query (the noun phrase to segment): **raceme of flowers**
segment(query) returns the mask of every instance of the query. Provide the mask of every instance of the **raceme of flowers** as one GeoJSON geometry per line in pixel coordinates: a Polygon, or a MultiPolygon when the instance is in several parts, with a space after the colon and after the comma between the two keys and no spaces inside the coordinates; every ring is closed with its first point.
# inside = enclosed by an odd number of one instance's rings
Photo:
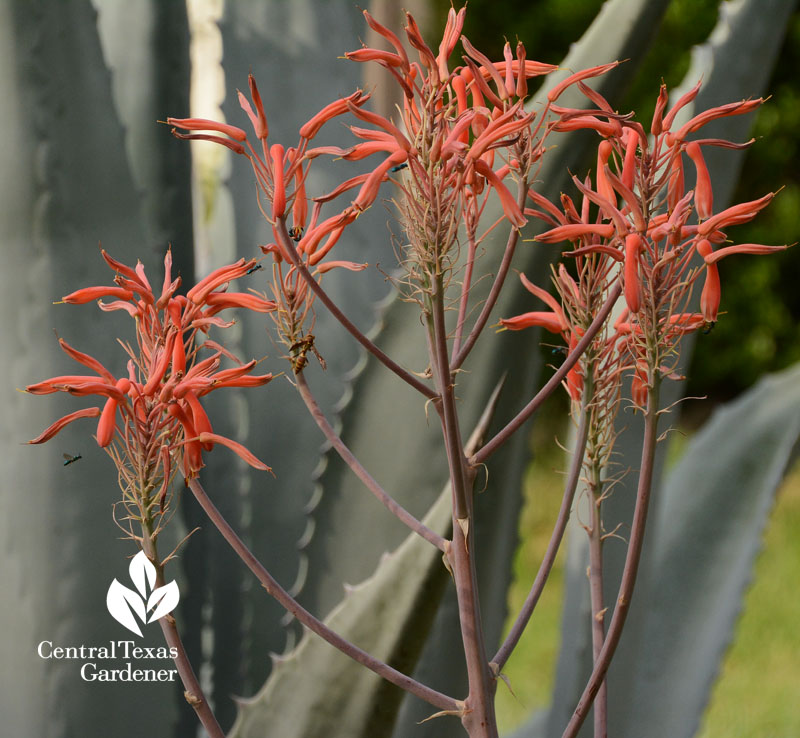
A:
{"type": "MultiPolygon", "coordinates": [[[[518,198],[505,184],[510,177],[524,183],[544,151],[543,140],[548,130],[545,113],[527,112],[523,106],[530,78],[553,72],[555,66],[526,59],[525,47],[519,42],[514,53],[506,43],[503,61],[492,62],[461,35],[465,9],[451,10],[437,53],[426,44],[413,17],[407,13],[405,33],[419,60],[412,61],[399,37],[364,11],[367,24],[390,45],[391,51],[365,47],[345,54],[352,61],[378,63],[390,73],[403,92],[402,121],[394,122],[365,108],[370,95],[358,90],[325,106],[300,128],[298,145],[289,148],[269,141],[269,127],[254,77],[249,78],[250,101],[240,91],[239,101],[252,126],[257,142],[252,144],[243,128],[198,118],[167,118],[178,138],[212,140],[251,160],[262,199],[262,211],[273,228],[274,242],[261,248],[274,259],[273,297],[279,308],[274,314],[285,344],[296,347],[304,341],[310,298],[302,270],[312,272],[315,279],[331,268],[362,269],[365,265],[328,259],[333,248],[349,225],[377,200],[382,183],[391,179],[401,192],[397,204],[408,241],[402,260],[413,283],[427,288],[433,276],[445,271],[462,222],[471,240],[491,191],[498,196],[505,218],[515,229],[527,222],[522,209],[525,187],[518,198]],[[381,161],[370,171],[347,179],[331,192],[309,199],[306,189],[310,167],[323,154],[354,162],[377,154],[381,161]],[[347,113],[365,124],[348,127],[359,142],[347,148],[335,146],[313,147],[313,140],[326,123],[347,113]],[[325,218],[322,210],[353,190],[356,196],[325,218]],[[453,66],[453,54],[460,39],[465,52],[462,65],[453,66]]],[[[559,84],[551,100],[576,81],[601,74],[617,64],[613,63],[578,72],[559,84]]]]}
{"type": "MultiPolygon", "coordinates": [[[[582,199],[578,208],[570,195],[562,195],[559,208],[531,189],[525,215],[536,217],[552,227],[535,239],[542,243],[572,242],[573,248],[565,254],[575,259],[579,273],[587,258],[619,265],[617,270],[607,270],[608,280],[622,279],[626,309],[614,324],[615,336],[608,340],[620,346],[618,367],[630,363],[634,371],[632,394],[635,404],[643,406],[655,373],[674,377],[677,343],[682,335],[702,328],[708,331],[718,318],[721,295],[717,261],[735,253],[768,254],[788,247],[756,244],[728,244],[727,228],[751,220],[774,198],[773,192],[751,202],[739,203],[714,214],[712,182],[702,152],[707,146],[743,149],[753,142],[737,144],[725,140],[693,137],[704,125],[718,118],[752,112],[764,101],[760,98],[726,104],[697,114],[677,128],[674,123],[677,113],[696,98],[700,84],[681,97],[666,114],[667,90],[662,84],[648,138],[643,126],[628,116],[619,116],[602,96],[579,81],[578,87],[596,107],[590,111],[550,106],[560,117],[555,130],[591,129],[600,134],[594,180],[572,177],[582,199]],[[693,284],[701,280],[700,312],[687,311],[693,284]],[[684,190],[684,168],[691,162],[697,178],[694,190],[684,190]]],[[[569,347],[586,324],[566,321],[564,309],[551,297],[538,288],[534,293],[552,307],[552,312],[535,312],[501,321],[506,328],[516,329],[536,325],[563,336],[569,347]]],[[[593,298],[585,289],[564,289],[563,281],[558,287],[564,303],[589,305],[593,298]]],[[[573,400],[579,397],[574,379],[568,386],[573,400]]]]}
{"type": "Polygon", "coordinates": [[[134,345],[120,341],[128,357],[126,376],[115,377],[100,361],[59,340],[62,349],[78,363],[95,373],[57,376],[25,387],[28,393],[40,395],[64,391],[76,396],[97,396],[103,403],[62,416],[29,444],[46,443],[71,422],[82,418],[97,417],[96,440],[116,460],[124,490],[134,498],[153,499],[163,506],[170,480],[179,468],[186,478],[194,477],[203,465],[203,454],[218,444],[227,446],[253,467],[268,471],[268,467],[238,442],[214,433],[200,398],[223,387],[251,387],[263,385],[272,380],[272,374],[253,375],[257,361],[242,363],[222,345],[205,337],[211,327],[224,328],[233,324],[218,316],[223,309],[240,308],[268,314],[276,309],[275,303],[253,293],[228,292],[228,283],[248,273],[257,262],[242,260],[214,271],[183,295],[176,294],[182,278],[171,278],[171,251],[165,256],[165,277],[160,296],[155,294],[140,262],[132,269],[102,252],[104,260],[116,274],[113,285],[82,288],[64,297],[61,302],[78,305],[97,300],[102,311],[125,311],[135,320],[136,336],[134,345]],[[232,368],[220,369],[223,356],[235,363],[232,368]],[[201,350],[211,353],[202,359],[201,350]]]}

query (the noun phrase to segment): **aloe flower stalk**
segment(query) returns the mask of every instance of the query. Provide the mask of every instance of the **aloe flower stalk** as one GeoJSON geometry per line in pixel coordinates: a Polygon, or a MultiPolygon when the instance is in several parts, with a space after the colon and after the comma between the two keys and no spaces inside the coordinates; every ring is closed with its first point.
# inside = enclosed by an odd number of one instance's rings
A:
{"type": "MultiPolygon", "coordinates": [[[[723,228],[752,220],[775,196],[771,192],[756,201],[738,204],[714,214],[712,182],[701,151],[705,145],[742,148],[752,143],[736,144],[717,139],[687,139],[709,122],[720,117],[748,113],[763,102],[759,99],[727,104],[700,113],[673,132],[674,116],[698,94],[699,84],[680,99],[666,115],[667,88],[661,88],[648,140],[643,126],[629,116],[617,115],[602,97],[580,83],[580,90],[598,107],[588,115],[582,110],[553,107],[561,119],[554,127],[559,130],[590,129],[601,136],[594,181],[572,178],[583,199],[580,212],[565,194],[560,209],[531,192],[533,207],[525,211],[554,227],[536,237],[542,243],[572,242],[573,248],[566,255],[575,259],[581,276],[589,262],[604,270],[609,280],[620,280],[627,308],[613,326],[611,351],[586,383],[605,382],[606,395],[589,406],[603,409],[586,446],[587,480],[593,495],[593,517],[586,525],[591,541],[590,579],[595,617],[593,632],[595,669],[564,736],[575,736],[598,692],[602,696],[595,708],[595,735],[605,734],[604,677],[620,637],[634,586],[647,518],[653,451],[657,439],[658,389],[663,378],[678,378],[679,345],[683,335],[715,323],[722,294],[716,261],[735,253],[769,254],[787,247],[743,244],[713,249],[728,239],[723,228]],[[600,595],[602,520],[599,514],[605,484],[600,473],[609,460],[613,439],[613,411],[623,370],[631,375],[631,400],[645,415],[646,430],[635,517],[620,593],[607,633],[603,632],[600,614],[605,612],[600,595]],[[695,168],[698,180],[694,191],[684,191],[684,153],[695,168]],[[703,278],[700,314],[688,310],[693,284],[703,278]]],[[[562,315],[576,302],[574,294],[559,285],[562,315]]],[[[557,331],[567,336],[579,326],[572,319],[557,331]]],[[[502,321],[506,326],[525,325],[524,315],[502,321]]],[[[578,290],[577,304],[589,301],[589,291],[578,290]]],[[[598,360],[589,350],[582,360],[587,366],[598,360]]],[[[530,323],[549,326],[541,320],[530,323]]]]}
{"type": "MultiPolygon", "coordinates": [[[[70,423],[86,417],[99,417],[95,438],[115,462],[121,489],[123,516],[114,505],[115,523],[145,554],[155,569],[157,585],[164,586],[163,567],[173,554],[162,559],[157,548],[158,535],[170,517],[172,480],[179,469],[187,481],[195,477],[203,466],[203,454],[218,444],[226,446],[255,468],[267,471],[268,467],[238,442],[215,433],[199,398],[221,387],[261,386],[272,380],[272,374],[253,375],[256,362],[238,363],[230,369],[220,369],[221,357],[234,357],[214,340],[201,341],[212,326],[223,328],[232,324],[217,317],[220,311],[233,307],[272,313],[277,304],[256,294],[226,292],[230,282],[252,270],[256,260],[238,262],[216,270],[188,291],[186,296],[176,294],[182,280],[171,276],[172,257],[169,250],[165,257],[165,276],[161,293],[155,294],[140,262],[133,269],[102,252],[103,259],[115,273],[115,286],[84,287],[62,298],[61,303],[81,305],[97,300],[102,311],[125,311],[135,320],[135,343],[120,342],[128,358],[126,376],[116,378],[100,361],[59,340],[62,349],[77,362],[93,371],[95,375],[61,375],[26,387],[30,394],[48,394],[61,391],[80,396],[95,395],[105,399],[102,407],[89,407],[63,416],[30,443],[36,444],[48,441],[70,423]],[[210,356],[200,359],[203,350],[212,352],[210,356]],[[116,298],[104,303],[101,298],[116,298]]],[[[173,617],[166,615],[158,619],[166,640],[176,655],[174,660],[185,689],[185,696],[210,736],[220,738],[224,735],[213,714],[189,662],[173,617]]],[[[219,130],[231,136],[230,126],[219,130]]]]}

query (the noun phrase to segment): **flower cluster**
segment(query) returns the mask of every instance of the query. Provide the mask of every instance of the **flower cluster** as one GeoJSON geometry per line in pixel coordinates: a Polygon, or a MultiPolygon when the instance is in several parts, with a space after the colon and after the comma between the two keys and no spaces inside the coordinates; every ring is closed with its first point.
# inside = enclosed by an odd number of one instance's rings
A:
{"type": "MultiPolygon", "coordinates": [[[[542,155],[547,110],[537,113],[524,110],[529,78],[551,73],[557,67],[527,59],[524,46],[519,42],[514,53],[506,43],[503,61],[492,62],[462,36],[465,8],[457,12],[452,8],[437,53],[426,44],[413,17],[407,13],[406,37],[418,60],[412,61],[399,37],[364,11],[367,24],[388,43],[392,51],[364,47],[344,55],[355,62],[376,62],[389,71],[403,92],[402,121],[394,121],[364,108],[370,96],[358,90],[325,106],[300,128],[298,145],[290,148],[269,141],[268,123],[254,78],[249,78],[250,101],[240,91],[239,102],[252,125],[258,143],[251,143],[246,132],[235,126],[197,118],[167,118],[176,137],[216,141],[251,161],[263,202],[262,211],[273,229],[274,242],[261,249],[273,257],[273,297],[278,307],[273,314],[283,341],[291,349],[294,368],[301,368],[309,342],[307,321],[313,297],[307,283],[336,266],[356,270],[366,265],[327,258],[347,227],[378,199],[381,184],[391,179],[401,191],[397,202],[408,243],[402,258],[412,284],[423,291],[452,264],[452,249],[463,223],[473,252],[482,239],[475,232],[491,191],[498,196],[505,218],[516,230],[526,222],[523,206],[529,174],[542,155]],[[370,171],[347,179],[331,192],[310,199],[305,190],[311,164],[322,154],[353,162],[380,155],[380,162],[370,171]],[[353,125],[349,128],[359,142],[347,148],[311,145],[323,125],[347,113],[369,126],[353,125]],[[323,208],[353,191],[346,205],[323,218],[323,208]],[[452,58],[459,40],[464,48],[463,64],[453,66],[452,58]],[[514,195],[505,182],[509,178],[517,179],[519,195],[514,195]]],[[[552,101],[572,83],[608,71],[612,64],[581,71],[558,85],[552,101]]]]}
{"type": "Polygon", "coordinates": [[[391,72],[403,91],[402,131],[386,118],[363,111],[354,111],[358,117],[379,129],[352,128],[353,133],[364,141],[339,154],[357,159],[378,151],[387,154],[383,162],[366,180],[362,192],[371,197],[380,178],[400,167],[404,175],[396,180],[401,193],[398,204],[409,247],[406,255],[408,268],[418,284],[426,284],[445,268],[461,222],[472,237],[490,191],[498,196],[505,217],[515,229],[526,223],[519,201],[503,181],[510,175],[524,180],[543,152],[541,130],[543,117],[524,110],[528,79],[555,70],[555,66],[527,60],[524,46],[519,43],[514,54],[506,43],[503,62],[492,62],[462,36],[465,8],[457,12],[452,8],[437,54],[426,44],[413,17],[407,13],[406,37],[420,59],[411,62],[397,36],[364,12],[367,23],[395,49],[391,52],[366,47],[345,55],[355,61],[375,61],[391,72]],[[465,53],[462,64],[450,69],[451,58],[460,39],[465,53]]]}
{"type": "MultiPolygon", "coordinates": [[[[679,128],[675,126],[676,115],[698,95],[699,83],[665,113],[668,97],[662,84],[648,138],[643,126],[628,116],[617,115],[603,97],[579,81],[578,86],[597,108],[589,111],[550,106],[561,118],[554,128],[560,130],[592,129],[603,137],[598,147],[594,181],[572,178],[583,199],[579,209],[568,195],[562,195],[559,208],[531,190],[527,215],[535,216],[552,227],[535,239],[543,243],[573,242],[573,249],[565,253],[579,261],[590,258],[618,265],[616,273],[608,270],[609,278],[622,280],[626,308],[615,324],[615,341],[625,350],[633,370],[633,401],[642,406],[656,376],[674,376],[678,341],[686,333],[709,327],[717,320],[721,295],[717,261],[735,253],[764,254],[786,249],[785,245],[738,244],[725,246],[728,227],[751,220],[774,196],[772,192],[757,200],[735,205],[714,214],[712,184],[702,153],[705,146],[717,146],[737,149],[749,146],[712,138],[688,140],[702,127],[718,118],[752,112],[763,100],[746,100],[716,107],[693,116],[679,128]],[[684,182],[685,156],[695,168],[696,187],[686,192],[684,182]],[[699,313],[688,310],[693,285],[702,279],[699,313]]],[[[559,330],[569,340],[570,325],[559,330]]],[[[527,324],[548,325],[528,319],[527,324]]]]}
{"type": "Polygon", "coordinates": [[[270,381],[273,375],[253,375],[256,360],[244,364],[213,340],[197,341],[213,326],[223,328],[231,325],[217,314],[228,308],[242,308],[265,313],[275,311],[275,303],[253,293],[227,292],[228,284],[253,268],[256,260],[243,260],[216,270],[183,295],[175,294],[182,280],[171,278],[171,251],[165,256],[165,277],[161,294],[156,297],[140,262],[132,269],[102,252],[103,258],[116,275],[114,285],[83,288],[63,297],[64,304],[83,304],[97,300],[102,311],[124,311],[134,318],[136,326],[136,346],[121,342],[128,356],[126,376],[116,377],[98,360],[77,350],[60,338],[61,348],[75,361],[93,371],[94,375],[62,375],[25,387],[28,393],[40,395],[64,391],[77,396],[99,396],[104,404],[76,411],[60,418],[29,444],[47,442],[73,420],[99,416],[96,433],[97,444],[108,451],[117,464],[126,502],[140,509],[158,503],[162,510],[170,481],[179,468],[187,479],[195,475],[203,465],[202,453],[219,444],[229,447],[250,465],[265,471],[269,468],[238,442],[215,433],[199,399],[218,388],[260,386],[270,381]],[[235,362],[233,368],[219,369],[223,355],[235,362]],[[200,359],[199,349],[211,350],[210,356],[200,359]]]}
{"type": "Polygon", "coordinates": [[[246,132],[236,126],[198,118],[168,118],[167,122],[174,127],[173,134],[179,138],[205,140],[216,142],[249,159],[255,174],[261,199],[271,204],[261,209],[273,230],[274,242],[260,248],[273,259],[272,296],[276,305],[272,313],[282,341],[289,349],[293,364],[305,362],[305,352],[312,347],[307,326],[313,295],[308,288],[308,278],[318,279],[324,272],[343,267],[357,272],[367,265],[326,258],[348,225],[355,221],[360,210],[351,205],[322,220],[322,206],[338,194],[316,199],[310,209],[305,186],[313,160],[325,150],[310,148],[310,144],[326,122],[364,104],[369,96],[360,91],[327,105],[301,128],[298,146],[285,148],[283,144],[269,142],[269,127],[255,79],[249,75],[250,101],[242,92],[238,93],[239,104],[251,121],[257,143],[251,143],[246,132]],[[291,212],[291,227],[287,226],[287,217],[291,212]],[[176,129],[183,129],[191,133],[181,133],[176,129]],[[195,131],[210,131],[214,133],[199,133],[195,131]]]}

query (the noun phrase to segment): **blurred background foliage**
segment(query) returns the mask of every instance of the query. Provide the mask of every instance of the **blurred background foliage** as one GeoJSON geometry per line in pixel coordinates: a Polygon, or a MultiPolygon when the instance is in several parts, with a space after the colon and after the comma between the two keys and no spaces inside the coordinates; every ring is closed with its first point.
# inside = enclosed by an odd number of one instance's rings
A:
{"type": "MultiPolygon", "coordinates": [[[[800,360],[800,249],[793,249],[766,259],[739,257],[720,261],[723,295],[721,309],[725,314],[711,332],[698,338],[689,372],[688,396],[708,396],[708,402],[685,404],[684,420],[693,426],[709,414],[715,404],[735,396],[753,384],[763,373],[780,370],[800,360]]],[[[757,139],[748,152],[733,202],[754,200],[772,189],[782,188],[778,197],[753,223],[737,227],[733,235],[738,243],[792,244],[797,238],[797,222],[800,209],[800,170],[797,157],[800,126],[800,87],[796,71],[800,66],[800,12],[794,12],[769,88],[770,98],[757,115],[752,135],[757,139]]],[[[470,0],[464,33],[492,58],[502,58],[503,32],[513,28],[518,36],[507,39],[514,45],[518,38],[524,42],[529,58],[558,64],[572,43],[587,28],[603,4],[602,0],[509,0],[500,4],[487,0],[470,0]]],[[[648,126],[661,80],[671,89],[681,81],[689,67],[691,46],[705,42],[717,20],[719,0],[673,0],[651,48],[624,100],[611,101],[622,112],[636,110],[638,119],[648,126]]],[[[450,5],[447,0],[434,0],[436,26],[442,24],[450,5]]]]}

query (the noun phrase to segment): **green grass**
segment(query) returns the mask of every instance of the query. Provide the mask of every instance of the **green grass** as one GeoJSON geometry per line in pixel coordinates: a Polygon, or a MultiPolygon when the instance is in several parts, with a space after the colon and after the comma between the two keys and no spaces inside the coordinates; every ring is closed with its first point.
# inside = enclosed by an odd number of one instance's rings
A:
{"type": "Polygon", "coordinates": [[[765,545],[756,565],[754,582],[746,597],[744,611],[737,626],[735,640],[726,657],[721,678],[716,685],[698,738],[794,738],[800,735],[800,609],[798,589],[800,577],[800,467],[796,467],[782,487],[766,534],[765,545]]]}
{"type": "MultiPolygon", "coordinates": [[[[800,735],[800,579],[800,464],[780,489],[765,539],[765,547],[757,561],[753,584],[748,592],[733,643],[725,659],[720,680],[716,684],[698,738],[795,738],[800,735]]],[[[546,706],[552,689],[558,648],[563,587],[563,554],[559,557],[529,626],[504,670],[514,692],[514,696],[500,683],[496,703],[501,732],[513,731],[534,709],[546,706]]],[[[515,558],[514,583],[509,594],[509,611],[512,618],[520,608],[544,552],[560,501],[562,476],[556,471],[565,465],[553,451],[540,454],[526,476],[525,506],[520,525],[522,543],[515,558]]]]}

